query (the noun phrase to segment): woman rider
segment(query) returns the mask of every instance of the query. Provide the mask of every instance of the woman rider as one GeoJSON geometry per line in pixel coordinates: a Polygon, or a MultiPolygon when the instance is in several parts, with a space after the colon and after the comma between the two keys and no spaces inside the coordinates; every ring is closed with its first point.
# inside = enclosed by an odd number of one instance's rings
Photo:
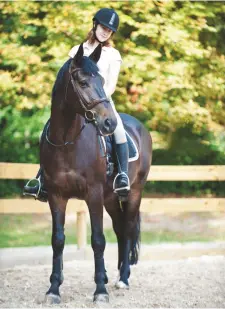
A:
{"type": "MultiPolygon", "coordinates": [[[[99,68],[99,72],[103,77],[105,81],[104,86],[104,90],[114,110],[117,120],[117,126],[114,132],[115,145],[119,168],[119,172],[116,176],[114,182],[114,192],[125,191],[129,191],[130,187],[128,175],[128,147],[125,130],[121,119],[115,108],[114,102],[111,97],[115,90],[122,61],[119,51],[111,46],[109,42],[110,39],[117,30],[119,25],[119,15],[112,9],[106,8],[102,8],[93,16],[93,28],[88,34],[86,41],[83,44],[84,56],[89,56],[97,46],[98,44],[102,44],[102,50],[100,58],[97,64],[99,68]]],[[[39,185],[32,187],[28,186],[28,183],[24,188],[24,194],[31,195],[42,201],[47,201],[47,197],[41,196],[42,192],[46,193],[43,187],[43,183],[41,175],[39,175],[39,185]],[[42,187],[40,191],[40,186],[42,187]]],[[[76,54],[80,45],[75,45],[70,51],[69,55],[72,59],[76,54]]]]}

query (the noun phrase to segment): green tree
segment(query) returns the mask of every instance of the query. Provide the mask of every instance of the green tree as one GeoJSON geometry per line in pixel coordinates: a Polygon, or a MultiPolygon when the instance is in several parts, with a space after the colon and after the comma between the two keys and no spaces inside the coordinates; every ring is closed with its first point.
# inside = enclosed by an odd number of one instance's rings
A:
{"type": "Polygon", "coordinates": [[[159,164],[224,164],[225,160],[225,85],[224,81],[225,71],[225,5],[221,2],[206,1],[202,2],[148,1],[123,1],[106,3],[102,1],[51,2],[27,1],[25,2],[0,2],[0,27],[1,31],[0,48],[0,105],[1,149],[0,160],[10,162],[38,162],[38,149],[39,137],[43,127],[50,114],[51,92],[58,69],[67,60],[69,50],[84,40],[87,33],[92,27],[92,16],[101,7],[110,6],[118,12],[121,20],[119,32],[114,35],[114,43],[120,51],[123,59],[117,90],[113,96],[119,111],[131,114],[139,118],[152,133],[154,150],[153,162],[159,164]]]}

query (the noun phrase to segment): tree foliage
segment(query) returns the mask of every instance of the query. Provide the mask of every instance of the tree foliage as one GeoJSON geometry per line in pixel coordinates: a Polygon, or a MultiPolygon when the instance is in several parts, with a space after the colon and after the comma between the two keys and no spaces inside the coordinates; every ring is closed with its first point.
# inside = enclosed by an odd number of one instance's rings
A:
{"type": "Polygon", "coordinates": [[[102,1],[50,2],[26,1],[28,2],[0,2],[1,21],[0,60],[0,72],[1,110],[0,117],[2,150],[0,161],[25,162],[38,162],[38,139],[43,126],[48,117],[51,98],[51,91],[57,72],[62,64],[67,60],[69,51],[73,46],[82,42],[91,28],[93,14],[101,7],[110,6],[118,12],[121,21],[119,31],[114,37],[114,43],[121,52],[123,63],[114,100],[119,111],[131,114],[139,118],[152,133],[154,145],[153,162],[159,164],[225,164],[225,158],[225,85],[224,81],[225,71],[225,5],[221,2],[206,1],[202,2],[148,1],[115,1],[108,3],[102,1]]]}

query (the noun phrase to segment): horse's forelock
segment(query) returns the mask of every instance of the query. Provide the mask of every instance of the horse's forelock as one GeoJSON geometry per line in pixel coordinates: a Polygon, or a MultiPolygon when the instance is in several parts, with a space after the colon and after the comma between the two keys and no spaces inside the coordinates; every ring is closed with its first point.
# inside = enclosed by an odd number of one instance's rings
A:
{"type": "Polygon", "coordinates": [[[98,67],[94,61],[88,57],[84,56],[82,58],[82,64],[81,62],[82,69],[85,73],[90,74],[97,74],[99,70],[98,67]]]}

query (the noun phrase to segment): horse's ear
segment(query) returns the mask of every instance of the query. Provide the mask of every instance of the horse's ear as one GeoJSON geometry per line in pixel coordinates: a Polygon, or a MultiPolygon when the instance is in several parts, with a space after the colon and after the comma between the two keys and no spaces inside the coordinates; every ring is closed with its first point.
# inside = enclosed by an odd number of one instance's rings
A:
{"type": "Polygon", "coordinates": [[[81,64],[82,58],[84,53],[83,46],[83,42],[79,47],[77,52],[73,59],[73,62],[75,66],[80,66],[81,64]]]}
{"type": "Polygon", "coordinates": [[[101,54],[102,49],[102,45],[100,44],[99,44],[92,53],[89,57],[90,58],[96,63],[99,61],[101,54]]]}

